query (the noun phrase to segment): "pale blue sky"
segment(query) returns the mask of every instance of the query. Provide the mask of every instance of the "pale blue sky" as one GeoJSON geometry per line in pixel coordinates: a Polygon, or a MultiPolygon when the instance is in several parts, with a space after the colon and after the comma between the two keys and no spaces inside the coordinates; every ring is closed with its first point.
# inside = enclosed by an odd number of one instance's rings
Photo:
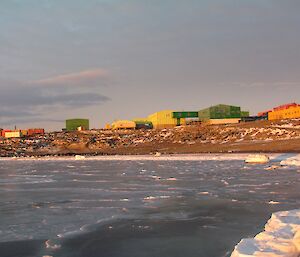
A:
{"type": "Polygon", "coordinates": [[[1,0],[0,5],[0,127],[11,127],[15,124],[23,128],[35,126],[51,129],[61,129],[64,125],[63,119],[75,117],[90,117],[92,127],[99,127],[116,119],[127,119],[146,116],[151,113],[163,109],[186,110],[198,110],[217,103],[223,103],[239,105],[253,113],[287,102],[300,101],[300,35],[299,31],[300,17],[300,1],[262,0],[219,0],[147,0],[123,1],[83,0],[1,0]]]}

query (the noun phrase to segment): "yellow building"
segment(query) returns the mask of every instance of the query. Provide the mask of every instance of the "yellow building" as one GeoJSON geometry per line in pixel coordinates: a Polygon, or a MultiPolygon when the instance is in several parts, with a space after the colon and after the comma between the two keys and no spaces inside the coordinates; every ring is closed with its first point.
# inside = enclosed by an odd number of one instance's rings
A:
{"type": "Polygon", "coordinates": [[[112,129],[135,129],[136,123],[132,121],[128,120],[119,120],[112,123],[112,129]]]}
{"type": "Polygon", "coordinates": [[[293,106],[286,109],[276,110],[274,110],[268,113],[268,120],[278,120],[287,119],[300,118],[300,106],[293,106]]]}
{"type": "Polygon", "coordinates": [[[5,132],[5,137],[8,138],[20,138],[22,136],[21,131],[11,131],[9,132],[5,132]]]}
{"type": "Polygon", "coordinates": [[[178,125],[184,125],[185,123],[185,119],[182,118],[180,119],[173,118],[173,110],[164,110],[152,114],[148,116],[147,120],[151,121],[153,125],[153,128],[157,129],[172,128],[178,125]]]}
{"type": "Polygon", "coordinates": [[[136,118],[131,120],[134,122],[148,122],[150,121],[146,118],[136,118]]]}

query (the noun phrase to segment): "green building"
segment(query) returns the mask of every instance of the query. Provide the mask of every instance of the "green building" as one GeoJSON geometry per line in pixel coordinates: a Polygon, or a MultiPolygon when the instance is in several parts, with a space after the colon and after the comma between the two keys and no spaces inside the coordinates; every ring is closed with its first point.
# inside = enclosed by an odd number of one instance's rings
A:
{"type": "Polygon", "coordinates": [[[212,106],[208,108],[201,110],[198,112],[199,120],[203,121],[211,119],[230,119],[241,118],[241,108],[237,106],[233,106],[229,105],[220,104],[218,105],[212,106]]]}
{"type": "Polygon", "coordinates": [[[69,131],[76,131],[78,127],[82,127],[85,130],[89,130],[89,120],[87,119],[69,119],[67,120],[66,121],[66,130],[69,131]]]}
{"type": "Polygon", "coordinates": [[[248,111],[241,111],[241,117],[245,118],[243,117],[249,117],[250,116],[250,112],[248,111]]]}

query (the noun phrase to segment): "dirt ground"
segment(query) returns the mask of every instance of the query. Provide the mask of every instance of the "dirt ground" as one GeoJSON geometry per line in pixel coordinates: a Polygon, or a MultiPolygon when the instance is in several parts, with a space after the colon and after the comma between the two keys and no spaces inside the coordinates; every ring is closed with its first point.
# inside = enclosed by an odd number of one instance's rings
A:
{"type": "Polygon", "coordinates": [[[103,146],[101,143],[97,145],[87,144],[85,151],[95,154],[114,155],[118,154],[123,155],[155,154],[157,152],[169,154],[198,153],[215,153],[272,152],[300,152],[300,120],[288,120],[276,122],[264,121],[227,125],[215,125],[211,126],[201,125],[197,125],[182,127],[177,127],[172,129],[145,131],[123,131],[107,132],[106,143],[108,138],[112,144],[103,146]]]}
{"type": "Polygon", "coordinates": [[[66,155],[86,154],[91,155],[129,155],[154,154],[158,152],[164,154],[203,153],[215,153],[272,152],[276,153],[285,152],[295,152],[300,153],[300,119],[274,122],[268,121],[263,121],[226,125],[207,125],[203,124],[177,127],[171,129],[153,130],[94,130],[77,132],[55,132],[37,136],[18,139],[0,139],[0,156],[4,157],[23,156],[66,155]]]}

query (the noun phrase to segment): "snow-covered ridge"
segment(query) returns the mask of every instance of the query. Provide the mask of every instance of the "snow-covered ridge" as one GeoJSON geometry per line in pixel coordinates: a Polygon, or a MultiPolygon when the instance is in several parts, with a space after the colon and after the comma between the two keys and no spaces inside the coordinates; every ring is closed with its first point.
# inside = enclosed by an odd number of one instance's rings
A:
{"type": "Polygon", "coordinates": [[[243,239],[239,242],[232,253],[231,257],[290,257],[300,257],[300,209],[295,210],[278,212],[274,213],[268,221],[265,227],[264,231],[258,234],[253,238],[249,238],[243,239]]]}

